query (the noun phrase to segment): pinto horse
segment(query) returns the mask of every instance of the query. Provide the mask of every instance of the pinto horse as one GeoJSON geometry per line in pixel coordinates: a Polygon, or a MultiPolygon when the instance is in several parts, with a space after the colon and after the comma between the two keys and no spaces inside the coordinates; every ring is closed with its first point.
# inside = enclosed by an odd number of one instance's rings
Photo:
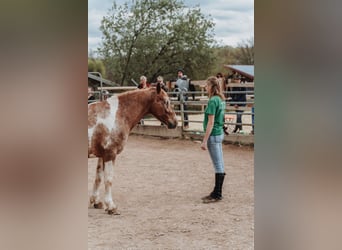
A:
{"type": "Polygon", "coordinates": [[[177,121],[175,113],[171,107],[169,98],[166,92],[160,88],[160,83],[154,88],[142,89],[130,91],[113,96],[101,102],[92,103],[88,105],[88,157],[98,157],[96,176],[93,188],[93,193],[90,198],[90,205],[96,208],[103,208],[103,204],[99,198],[99,186],[104,176],[105,192],[104,202],[106,207],[106,211],[110,214],[119,214],[117,208],[112,199],[111,189],[112,183],[113,168],[115,161],[117,155],[121,153],[127,141],[130,132],[133,128],[145,115],[150,113],[166,125],[171,129],[177,127],[177,121]]]}

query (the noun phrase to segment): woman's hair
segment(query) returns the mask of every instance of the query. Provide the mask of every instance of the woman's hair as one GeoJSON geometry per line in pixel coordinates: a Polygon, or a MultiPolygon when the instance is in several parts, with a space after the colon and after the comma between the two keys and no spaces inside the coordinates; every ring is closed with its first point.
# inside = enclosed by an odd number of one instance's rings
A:
{"type": "Polygon", "coordinates": [[[145,80],[146,81],[147,80],[146,76],[142,76],[141,75],[140,80],[145,80]]]}
{"type": "Polygon", "coordinates": [[[209,91],[209,98],[216,95],[218,96],[223,100],[225,100],[225,98],[220,89],[219,83],[217,78],[214,76],[212,76],[207,79],[207,83],[209,91]]]}
{"type": "Polygon", "coordinates": [[[157,81],[159,81],[163,82],[163,77],[162,76],[158,76],[157,79],[157,81]]]}
{"type": "Polygon", "coordinates": [[[219,78],[219,77],[223,77],[222,73],[218,72],[220,73],[217,73],[216,77],[219,78]]]}

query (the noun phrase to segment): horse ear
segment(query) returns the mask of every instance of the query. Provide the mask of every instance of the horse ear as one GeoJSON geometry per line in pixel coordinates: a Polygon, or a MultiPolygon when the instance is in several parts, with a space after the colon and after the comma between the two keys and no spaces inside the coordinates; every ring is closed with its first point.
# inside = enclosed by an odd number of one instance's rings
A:
{"type": "Polygon", "coordinates": [[[161,87],[159,81],[157,84],[157,93],[158,95],[161,91],[161,87]]]}

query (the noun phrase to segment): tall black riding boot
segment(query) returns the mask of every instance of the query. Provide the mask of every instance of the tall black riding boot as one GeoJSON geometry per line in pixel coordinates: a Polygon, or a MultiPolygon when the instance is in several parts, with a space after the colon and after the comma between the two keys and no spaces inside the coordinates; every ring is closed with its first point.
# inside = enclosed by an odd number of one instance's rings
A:
{"type": "Polygon", "coordinates": [[[237,133],[238,127],[237,125],[236,125],[232,133],[237,133]]]}
{"type": "Polygon", "coordinates": [[[236,125],[233,131],[233,133],[237,133],[238,131],[242,131],[242,125],[236,125]]]}
{"type": "Polygon", "coordinates": [[[215,186],[217,186],[216,194],[219,199],[222,199],[222,188],[225,176],[225,173],[219,173],[215,175],[215,186]]]}
{"type": "Polygon", "coordinates": [[[204,204],[205,203],[209,203],[218,201],[222,199],[222,186],[224,181],[225,175],[225,173],[216,173],[215,176],[215,185],[214,189],[211,193],[211,194],[202,198],[204,204]]]}
{"type": "Polygon", "coordinates": [[[241,111],[237,111],[237,116],[235,130],[234,128],[234,133],[235,133],[242,130],[242,115],[241,111]]]}

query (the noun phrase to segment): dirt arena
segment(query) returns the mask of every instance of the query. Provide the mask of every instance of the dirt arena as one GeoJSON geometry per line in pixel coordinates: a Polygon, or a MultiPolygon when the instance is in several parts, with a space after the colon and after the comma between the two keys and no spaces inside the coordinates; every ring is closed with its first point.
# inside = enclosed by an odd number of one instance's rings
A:
{"type": "MultiPolygon", "coordinates": [[[[130,135],[128,142],[123,152],[118,156],[114,168],[113,189],[113,199],[122,215],[107,215],[103,209],[88,208],[88,249],[212,249],[245,250],[254,249],[254,150],[250,147],[242,147],[231,145],[224,145],[224,154],[226,177],[223,188],[224,199],[218,203],[206,204],[201,203],[201,197],[210,193],[214,184],[214,171],[207,151],[201,151],[199,142],[188,140],[152,138],[130,135]]],[[[88,192],[90,197],[95,176],[97,159],[88,159],[88,192]]],[[[101,184],[101,196],[103,196],[105,185],[101,184]]]]}

